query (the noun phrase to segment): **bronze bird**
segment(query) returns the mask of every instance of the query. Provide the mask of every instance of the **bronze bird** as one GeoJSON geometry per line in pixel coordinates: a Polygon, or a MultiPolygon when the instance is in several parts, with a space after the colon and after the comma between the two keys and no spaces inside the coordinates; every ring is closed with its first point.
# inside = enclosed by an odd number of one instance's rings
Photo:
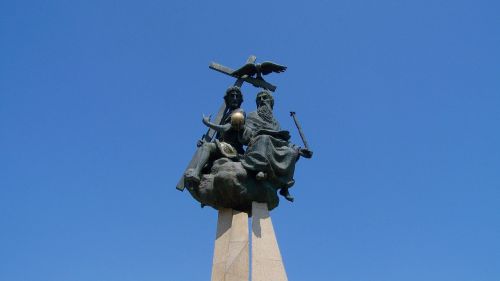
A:
{"type": "Polygon", "coordinates": [[[267,61],[260,64],[258,63],[248,63],[236,70],[232,72],[232,75],[238,77],[248,76],[249,77],[256,75],[256,79],[264,80],[261,75],[266,75],[273,72],[278,73],[284,72],[288,67],[271,62],[267,61]]]}

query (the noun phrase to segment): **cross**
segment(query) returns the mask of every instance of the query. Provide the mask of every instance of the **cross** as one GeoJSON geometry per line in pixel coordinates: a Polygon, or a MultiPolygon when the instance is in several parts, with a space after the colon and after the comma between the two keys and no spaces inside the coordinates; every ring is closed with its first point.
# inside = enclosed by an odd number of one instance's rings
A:
{"type": "MultiPolygon", "coordinates": [[[[265,81],[253,78],[254,77],[238,77],[231,74],[235,71],[232,69],[216,63],[212,62],[209,66],[209,68],[233,77],[237,78],[233,86],[237,86],[241,88],[243,82],[249,83],[256,87],[267,89],[274,92],[277,87],[265,81]]],[[[227,109],[224,101],[219,109],[214,121],[215,124],[220,124],[223,117],[226,113],[227,109]]],[[[213,129],[209,129],[202,137],[202,141],[208,142],[212,141],[216,133],[213,129]]],[[[178,190],[183,191],[185,187],[184,180],[184,175],[182,175],[177,184],[176,187],[178,190]]],[[[251,55],[247,60],[246,63],[254,63],[256,60],[256,56],[251,55]]],[[[186,170],[193,166],[195,158],[193,156],[186,170]]]]}
{"type": "MultiPolygon", "coordinates": [[[[209,68],[230,76],[234,77],[239,79],[235,82],[235,86],[241,87],[241,86],[243,82],[244,81],[251,84],[256,87],[263,88],[269,90],[273,92],[276,90],[276,86],[273,85],[263,80],[253,78],[248,76],[238,77],[233,75],[234,70],[228,67],[212,62],[209,67],[209,68]]],[[[255,62],[256,58],[255,56],[250,56],[247,61],[247,63],[251,63],[255,62]]]]}

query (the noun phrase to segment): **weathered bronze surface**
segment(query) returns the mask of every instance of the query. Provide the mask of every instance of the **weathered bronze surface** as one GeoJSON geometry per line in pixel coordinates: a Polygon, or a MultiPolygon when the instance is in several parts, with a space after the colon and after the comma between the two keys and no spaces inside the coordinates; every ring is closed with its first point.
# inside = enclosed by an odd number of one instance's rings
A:
{"type": "MultiPolygon", "coordinates": [[[[203,135],[199,141],[198,140],[197,146],[200,147],[203,142],[209,142],[213,140],[216,132],[213,129],[209,128],[207,132],[203,135]]],[[[219,124],[227,110],[226,101],[220,107],[214,121],[215,124],[219,124]]],[[[176,186],[177,190],[183,191],[186,185],[184,181],[184,175],[182,175],[179,180],[176,186]]],[[[196,157],[196,151],[194,156],[190,161],[186,170],[195,165],[197,160],[196,157]]],[[[233,85],[240,88],[245,80],[238,78],[233,85]]],[[[255,62],[256,56],[250,55],[246,62],[251,63],[255,62]]],[[[211,66],[208,67],[212,68],[211,66]]]]}
{"type": "Polygon", "coordinates": [[[210,129],[198,143],[198,149],[177,186],[181,191],[186,186],[192,196],[204,206],[208,205],[216,209],[221,208],[229,208],[250,213],[253,201],[267,204],[270,211],[279,205],[278,192],[290,201],[294,200],[288,190],[295,182],[293,177],[296,163],[300,157],[311,158],[312,152],[308,146],[299,123],[293,113],[294,120],[305,145],[304,149],[290,142],[290,132],[282,130],[273,113],[274,99],[269,91],[276,87],[263,80],[261,76],[274,72],[283,72],[287,67],[269,62],[255,65],[255,57],[251,56],[245,65],[236,71],[226,68],[223,73],[238,78],[234,86],[228,88],[224,97],[225,102],[213,123],[209,117],[203,117],[202,122],[210,129]],[[243,100],[243,95],[240,88],[244,80],[256,86],[265,89],[257,94],[256,99],[257,110],[246,114],[241,107],[243,100]],[[250,77],[256,74],[256,78],[250,77]]]}

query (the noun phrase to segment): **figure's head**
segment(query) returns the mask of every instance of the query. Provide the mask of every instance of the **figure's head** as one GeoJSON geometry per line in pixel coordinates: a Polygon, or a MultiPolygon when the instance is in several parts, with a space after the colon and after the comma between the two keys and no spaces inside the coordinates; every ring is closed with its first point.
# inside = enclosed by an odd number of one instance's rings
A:
{"type": "Polygon", "coordinates": [[[232,110],[236,109],[240,107],[243,101],[243,96],[241,91],[239,87],[235,86],[234,86],[227,88],[224,98],[226,106],[230,108],[232,110]]]}
{"type": "Polygon", "coordinates": [[[272,110],[274,106],[274,99],[270,92],[263,90],[265,91],[262,91],[257,94],[256,101],[257,108],[261,107],[262,105],[267,104],[269,105],[272,110]]]}

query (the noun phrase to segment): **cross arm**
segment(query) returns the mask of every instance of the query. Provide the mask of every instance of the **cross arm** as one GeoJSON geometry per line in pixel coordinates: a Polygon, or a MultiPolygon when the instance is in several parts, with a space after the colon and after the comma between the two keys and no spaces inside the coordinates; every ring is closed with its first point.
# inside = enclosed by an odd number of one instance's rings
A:
{"type": "Polygon", "coordinates": [[[209,68],[233,77],[238,78],[257,87],[263,88],[269,90],[273,92],[276,90],[276,86],[273,85],[265,81],[253,78],[254,77],[238,77],[231,74],[235,71],[234,70],[228,67],[212,62],[209,66],[209,68]]]}

